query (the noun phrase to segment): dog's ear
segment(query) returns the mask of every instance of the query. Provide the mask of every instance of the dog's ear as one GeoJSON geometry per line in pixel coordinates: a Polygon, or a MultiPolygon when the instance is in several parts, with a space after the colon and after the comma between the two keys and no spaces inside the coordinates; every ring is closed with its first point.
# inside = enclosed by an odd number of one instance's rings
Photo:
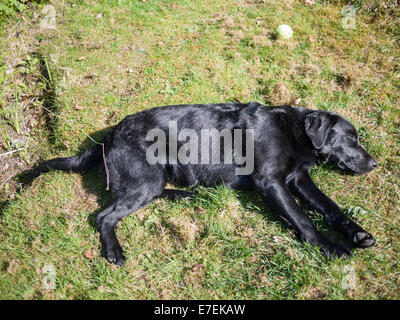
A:
{"type": "Polygon", "coordinates": [[[325,111],[315,111],[306,116],[305,121],[305,131],[307,135],[310,139],[315,149],[320,149],[323,147],[328,136],[329,131],[336,122],[336,118],[332,115],[325,111]]]}

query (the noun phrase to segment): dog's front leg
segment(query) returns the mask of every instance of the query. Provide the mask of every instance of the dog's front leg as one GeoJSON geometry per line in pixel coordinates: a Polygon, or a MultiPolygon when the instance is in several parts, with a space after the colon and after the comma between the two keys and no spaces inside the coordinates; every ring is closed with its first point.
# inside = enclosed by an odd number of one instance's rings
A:
{"type": "Polygon", "coordinates": [[[301,208],[298,206],[285,183],[280,181],[272,181],[265,180],[261,181],[255,181],[256,186],[261,194],[263,199],[272,212],[280,216],[284,220],[288,222],[297,232],[302,241],[306,241],[313,245],[319,246],[324,254],[329,257],[347,257],[351,255],[351,251],[347,248],[338,244],[331,242],[316,229],[309,217],[305,215],[301,208]]]}
{"type": "Polygon", "coordinates": [[[375,242],[374,237],[363,229],[363,228],[348,218],[337,205],[316,186],[308,172],[304,171],[300,171],[296,176],[291,185],[295,193],[296,193],[313,209],[321,213],[324,217],[332,226],[346,235],[355,246],[362,248],[371,247],[375,242]]]}

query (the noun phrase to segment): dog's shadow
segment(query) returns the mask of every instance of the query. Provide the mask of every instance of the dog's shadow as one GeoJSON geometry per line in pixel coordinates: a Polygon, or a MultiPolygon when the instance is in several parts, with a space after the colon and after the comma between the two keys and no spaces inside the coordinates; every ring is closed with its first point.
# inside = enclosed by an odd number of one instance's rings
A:
{"type": "MultiPolygon", "coordinates": [[[[89,224],[95,227],[95,218],[99,212],[103,210],[112,203],[112,193],[106,190],[107,187],[106,182],[106,174],[104,168],[103,161],[87,172],[82,172],[78,173],[82,176],[82,186],[87,192],[96,196],[99,208],[92,212],[88,217],[89,224]]],[[[24,171],[16,175],[14,179],[19,183],[19,187],[16,193],[21,193],[25,189],[31,185],[34,180],[42,174],[36,170],[37,165],[49,159],[40,159],[32,168],[24,171]]],[[[79,145],[77,154],[72,154],[69,156],[74,156],[82,154],[87,149],[94,147],[95,143],[88,137],[79,145]]],[[[91,133],[90,137],[96,141],[101,142],[107,133],[111,131],[114,126],[112,126],[91,133]]],[[[0,212],[2,212],[12,201],[8,200],[0,203],[0,212]]]]}
{"type": "Polygon", "coordinates": [[[95,228],[96,228],[95,220],[97,215],[107,207],[113,203],[113,197],[111,191],[106,191],[106,177],[105,172],[103,167],[98,166],[98,167],[86,173],[82,173],[82,184],[84,189],[88,192],[95,195],[97,199],[98,208],[89,214],[88,219],[89,224],[95,228]]]}
{"type": "MultiPolygon", "coordinates": [[[[275,223],[280,229],[293,232],[297,240],[301,242],[299,234],[287,223],[280,218],[269,209],[258,193],[253,190],[246,190],[242,191],[235,191],[235,196],[238,200],[243,208],[252,212],[254,212],[260,215],[269,222],[275,223]]],[[[311,218],[317,230],[329,239],[345,245],[353,249],[357,248],[341,233],[340,233],[331,226],[323,219],[321,214],[315,212],[299,198],[295,196],[295,198],[305,214],[311,218]]],[[[331,169],[331,166],[327,165],[327,168],[331,169]]]]}

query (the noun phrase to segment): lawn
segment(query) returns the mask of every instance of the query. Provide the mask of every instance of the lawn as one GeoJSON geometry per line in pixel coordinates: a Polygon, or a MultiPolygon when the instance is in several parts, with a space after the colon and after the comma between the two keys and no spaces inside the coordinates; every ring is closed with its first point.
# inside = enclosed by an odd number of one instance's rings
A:
{"type": "MultiPolygon", "coordinates": [[[[29,3],[22,12],[10,15],[0,26],[0,153],[13,152],[0,158],[0,299],[400,299],[400,147],[400,4],[395,1],[355,1],[355,29],[343,28],[342,1],[317,1],[310,6],[301,1],[216,0],[68,1],[49,1],[54,10],[42,12],[46,4],[29,3]],[[39,160],[78,154],[94,144],[85,133],[99,141],[107,130],[128,115],[141,110],[171,104],[257,101],[267,105],[286,104],[301,97],[301,106],[338,112],[352,122],[360,132],[361,142],[379,163],[379,168],[364,176],[343,176],[326,164],[312,170],[314,181],[354,220],[376,237],[378,243],[372,248],[354,251],[354,256],[346,260],[328,260],[317,249],[299,242],[292,231],[269,211],[255,193],[234,191],[223,188],[196,188],[197,196],[193,202],[159,200],[126,218],[118,225],[117,234],[128,260],[123,268],[111,265],[102,257],[99,236],[93,223],[95,215],[113,201],[100,171],[94,170],[84,175],[52,172],[41,176],[28,186],[21,185],[17,174],[39,160]],[[295,32],[290,40],[280,40],[274,36],[279,24],[289,24],[295,32]]],[[[322,216],[306,209],[321,232],[343,243],[344,238],[322,221],[322,216]]]]}

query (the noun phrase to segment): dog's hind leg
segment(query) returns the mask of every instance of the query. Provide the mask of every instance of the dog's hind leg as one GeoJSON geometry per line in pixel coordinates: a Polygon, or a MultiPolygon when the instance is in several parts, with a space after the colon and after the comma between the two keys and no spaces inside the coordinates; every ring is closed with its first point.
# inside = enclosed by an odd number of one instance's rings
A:
{"type": "Polygon", "coordinates": [[[116,160],[111,162],[110,166],[111,188],[114,194],[116,200],[113,204],[98,214],[96,218],[96,223],[103,246],[105,256],[109,262],[119,265],[123,265],[125,259],[122,253],[122,249],[118,241],[114,230],[117,223],[130,213],[134,212],[147,205],[160,196],[164,189],[166,183],[161,167],[150,166],[144,161],[138,157],[131,160],[136,166],[132,166],[128,161],[124,162],[121,156],[116,160]]]}
{"type": "Polygon", "coordinates": [[[127,194],[119,198],[110,206],[100,213],[96,218],[96,222],[100,235],[106,259],[110,262],[121,266],[124,264],[125,258],[122,253],[122,249],[119,243],[114,230],[117,223],[123,219],[123,218],[131,213],[136,211],[150,203],[162,193],[162,188],[156,188],[152,185],[142,186],[136,190],[132,190],[127,194]]]}

